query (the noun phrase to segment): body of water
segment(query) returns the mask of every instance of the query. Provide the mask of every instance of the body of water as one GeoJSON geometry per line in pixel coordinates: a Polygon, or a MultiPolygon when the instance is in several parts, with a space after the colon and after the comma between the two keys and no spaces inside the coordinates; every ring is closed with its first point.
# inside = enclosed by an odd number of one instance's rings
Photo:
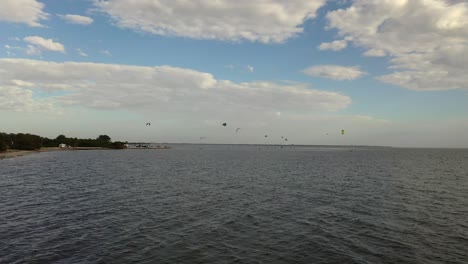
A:
{"type": "Polygon", "coordinates": [[[47,152],[15,158],[0,160],[0,263],[425,263],[468,263],[468,150],[442,149],[348,148],[213,145],[175,145],[171,150],[112,150],[47,152]]]}

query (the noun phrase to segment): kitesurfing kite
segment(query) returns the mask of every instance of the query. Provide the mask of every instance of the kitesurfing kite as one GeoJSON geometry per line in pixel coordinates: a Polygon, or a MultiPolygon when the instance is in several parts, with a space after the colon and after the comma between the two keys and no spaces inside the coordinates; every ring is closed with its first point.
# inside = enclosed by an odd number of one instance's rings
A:
{"type": "Polygon", "coordinates": [[[268,135],[265,135],[265,137],[268,137],[268,135]]]}
{"type": "Polygon", "coordinates": [[[150,123],[146,123],[146,126],[150,126],[152,124],[150,123]]]}
{"type": "Polygon", "coordinates": [[[341,131],[342,136],[343,134],[344,136],[345,131],[343,128],[341,131]]]}
{"type": "Polygon", "coordinates": [[[237,134],[238,132],[241,128],[237,128],[236,131],[237,134]]]}
{"type": "Polygon", "coordinates": [[[222,125],[226,127],[227,125],[227,123],[223,123],[222,125]]]}

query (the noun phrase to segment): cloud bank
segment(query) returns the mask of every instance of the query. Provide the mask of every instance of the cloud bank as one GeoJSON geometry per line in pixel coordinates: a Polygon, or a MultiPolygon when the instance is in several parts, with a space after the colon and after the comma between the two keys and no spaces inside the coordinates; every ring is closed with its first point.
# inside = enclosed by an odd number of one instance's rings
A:
{"type": "Polygon", "coordinates": [[[65,48],[61,43],[55,42],[51,39],[47,39],[37,36],[29,36],[22,39],[26,42],[31,44],[32,45],[28,45],[27,54],[32,55],[38,55],[42,52],[40,51],[42,50],[65,53],[65,48]]]}
{"type": "Polygon", "coordinates": [[[341,9],[328,13],[329,28],[337,29],[340,36],[365,49],[364,56],[390,56],[391,67],[392,73],[378,77],[381,81],[414,90],[428,91],[433,90],[468,89],[468,55],[468,5],[467,1],[417,0],[396,0],[392,1],[370,0],[356,0],[347,9],[341,9]]]}
{"type": "Polygon", "coordinates": [[[14,23],[22,23],[34,27],[41,27],[40,21],[48,18],[48,14],[43,11],[44,7],[44,4],[36,0],[2,0],[0,7],[0,21],[4,21],[14,23]]]}
{"type": "Polygon", "coordinates": [[[241,0],[237,1],[225,0],[210,1],[202,0],[185,1],[181,0],[137,0],[133,1],[121,0],[103,0],[94,2],[98,9],[111,17],[119,27],[132,29],[159,35],[165,35],[180,36],[198,39],[212,39],[230,41],[238,41],[243,40],[266,43],[281,42],[295,36],[303,31],[302,25],[305,20],[315,17],[317,10],[325,4],[326,0],[303,0],[289,1],[271,0],[253,1],[241,0]]]}
{"type": "Polygon", "coordinates": [[[266,82],[254,82],[238,83],[226,80],[218,80],[211,74],[188,69],[165,66],[150,67],[110,64],[71,62],[61,63],[21,59],[0,59],[0,86],[4,91],[4,100],[11,100],[8,97],[23,90],[51,94],[47,97],[57,107],[77,106],[94,109],[109,110],[122,110],[164,113],[172,117],[177,116],[189,119],[234,117],[244,114],[246,119],[252,116],[276,116],[277,111],[286,114],[307,114],[340,110],[347,107],[351,101],[350,97],[337,93],[310,89],[301,85],[289,85],[266,82]]]}
{"type": "Polygon", "coordinates": [[[319,65],[317,66],[313,66],[303,70],[303,74],[304,73],[311,76],[315,76],[325,78],[336,80],[354,80],[359,78],[367,73],[362,71],[356,66],[352,67],[348,67],[336,65],[319,65]]]}
{"type": "Polygon", "coordinates": [[[67,14],[65,15],[58,15],[60,18],[69,23],[74,24],[85,25],[89,25],[93,23],[93,19],[89,17],[79,15],[67,14]]]}
{"type": "Polygon", "coordinates": [[[338,51],[346,48],[347,46],[347,41],[345,40],[338,40],[328,43],[323,43],[319,45],[318,49],[321,50],[327,50],[338,51]]]}

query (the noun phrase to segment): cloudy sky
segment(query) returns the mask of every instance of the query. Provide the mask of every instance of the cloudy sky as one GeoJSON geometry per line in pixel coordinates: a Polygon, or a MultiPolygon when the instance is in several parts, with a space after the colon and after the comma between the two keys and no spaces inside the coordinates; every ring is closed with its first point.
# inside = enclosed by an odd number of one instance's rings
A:
{"type": "Polygon", "coordinates": [[[463,0],[216,0],[86,0],[3,0],[0,12],[0,132],[28,132],[50,137],[60,134],[75,137],[94,137],[105,133],[115,140],[167,142],[216,143],[283,143],[281,137],[287,137],[292,144],[328,144],[379,145],[409,147],[468,147],[468,2],[463,0]]]}

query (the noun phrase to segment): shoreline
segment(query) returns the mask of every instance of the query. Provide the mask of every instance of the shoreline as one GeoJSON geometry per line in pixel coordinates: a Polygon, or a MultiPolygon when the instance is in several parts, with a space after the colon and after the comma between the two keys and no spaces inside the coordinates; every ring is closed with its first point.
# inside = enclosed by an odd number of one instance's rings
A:
{"type": "MultiPolygon", "coordinates": [[[[22,150],[10,149],[5,152],[0,152],[0,160],[2,159],[19,157],[36,153],[46,152],[61,151],[67,151],[88,150],[125,150],[123,149],[118,149],[99,147],[75,147],[69,148],[49,147],[44,147],[38,150],[22,150]]],[[[161,147],[162,148],[134,148],[137,149],[167,149],[169,148],[165,148],[161,147]]],[[[127,148],[130,149],[135,149],[133,148],[127,148]]]]}
{"type": "Polygon", "coordinates": [[[35,153],[39,153],[39,151],[35,150],[8,150],[5,152],[0,152],[0,160],[2,159],[18,157],[26,155],[35,153]]]}
{"type": "Polygon", "coordinates": [[[96,147],[92,148],[88,147],[73,148],[69,148],[49,147],[44,147],[38,150],[22,150],[10,149],[5,152],[0,152],[0,159],[11,158],[23,156],[31,154],[44,152],[61,151],[82,150],[91,150],[108,149],[106,148],[96,147]]]}

